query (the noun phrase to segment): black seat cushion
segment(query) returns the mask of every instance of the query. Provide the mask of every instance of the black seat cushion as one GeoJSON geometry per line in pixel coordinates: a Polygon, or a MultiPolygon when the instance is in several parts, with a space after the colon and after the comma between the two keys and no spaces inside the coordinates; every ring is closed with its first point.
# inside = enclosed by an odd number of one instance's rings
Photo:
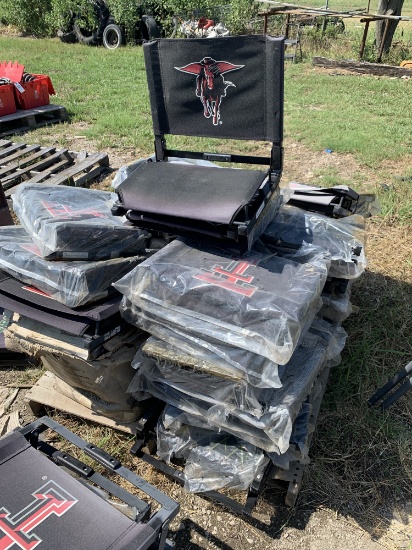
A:
{"type": "Polygon", "coordinates": [[[222,224],[228,224],[232,223],[240,209],[249,204],[266,177],[266,173],[259,170],[238,170],[230,168],[208,167],[185,164],[158,162],[149,162],[139,166],[120,186],[117,190],[124,207],[129,210],[151,214],[171,216],[222,224]]]}

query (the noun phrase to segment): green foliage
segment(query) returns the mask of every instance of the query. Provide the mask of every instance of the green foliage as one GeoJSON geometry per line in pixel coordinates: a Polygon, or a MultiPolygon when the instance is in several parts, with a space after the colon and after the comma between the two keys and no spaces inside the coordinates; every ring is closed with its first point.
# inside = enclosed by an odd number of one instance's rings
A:
{"type": "MultiPolygon", "coordinates": [[[[268,24],[267,31],[269,35],[276,36],[284,35],[285,31],[286,19],[286,15],[273,15],[268,17],[268,24]]],[[[295,31],[295,27],[291,25],[290,31],[291,36],[295,31]]],[[[263,18],[259,18],[262,23],[262,27],[261,32],[263,32],[263,18]]]]}
{"type": "Polygon", "coordinates": [[[106,3],[110,12],[117,24],[121,25],[125,29],[128,39],[132,39],[134,35],[136,24],[139,20],[141,18],[142,12],[141,4],[135,0],[107,0],[106,3]]]}
{"type": "Polygon", "coordinates": [[[50,0],[0,0],[0,12],[2,21],[6,24],[16,26],[22,32],[26,34],[31,34],[37,37],[48,36],[49,30],[45,15],[51,10],[50,0]]]}
{"type": "Polygon", "coordinates": [[[153,14],[158,22],[162,25],[164,36],[171,36],[173,29],[173,24],[172,17],[177,16],[182,20],[196,19],[201,16],[216,19],[217,11],[219,4],[218,0],[148,0],[143,3],[143,8],[145,13],[153,14]]]}
{"type": "MultiPolygon", "coordinates": [[[[362,60],[368,62],[374,63],[377,59],[378,53],[374,39],[372,37],[366,41],[363,53],[362,60]]],[[[359,54],[360,43],[356,41],[353,41],[351,47],[352,53],[354,58],[357,58],[359,54]]]]}
{"type": "Polygon", "coordinates": [[[232,0],[231,7],[228,18],[226,22],[226,25],[229,29],[232,35],[246,34],[253,31],[253,26],[251,29],[250,23],[257,15],[259,8],[258,4],[251,2],[248,0],[232,0]]]}
{"type": "Polygon", "coordinates": [[[399,65],[404,60],[411,59],[412,55],[412,45],[411,41],[407,42],[402,40],[395,42],[393,42],[389,53],[383,56],[382,61],[384,63],[395,65],[399,65]]]}
{"type": "Polygon", "coordinates": [[[78,7],[78,2],[75,0],[50,0],[51,4],[51,9],[45,16],[48,28],[51,35],[55,35],[56,31],[59,29],[67,33],[70,29],[72,13],[75,13],[78,7]]]}
{"type": "MultiPolygon", "coordinates": [[[[145,0],[141,2],[134,0],[105,0],[110,12],[117,24],[125,28],[127,37],[131,40],[135,34],[136,27],[143,14],[153,15],[163,28],[163,33],[166,37],[171,35],[173,28],[172,16],[176,15],[185,20],[205,16],[213,19],[217,22],[223,22],[230,30],[232,34],[239,34],[257,31],[250,23],[256,17],[258,6],[248,0],[233,0],[228,4],[222,7],[221,0],[145,0]]],[[[54,36],[58,29],[68,31],[72,21],[72,14],[80,15],[82,22],[81,27],[92,29],[98,24],[91,0],[0,0],[0,12],[5,23],[15,25],[20,31],[38,36],[54,36]]]]}

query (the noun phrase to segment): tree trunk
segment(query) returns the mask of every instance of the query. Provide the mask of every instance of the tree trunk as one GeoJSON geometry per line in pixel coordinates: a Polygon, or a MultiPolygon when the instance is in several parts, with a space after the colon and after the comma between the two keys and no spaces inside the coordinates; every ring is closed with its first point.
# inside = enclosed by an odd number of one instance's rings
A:
{"type": "MultiPolygon", "coordinates": [[[[389,20],[388,28],[385,36],[384,37],[385,31],[386,20],[376,22],[376,43],[378,50],[381,46],[383,40],[384,41],[383,48],[383,53],[388,53],[390,49],[396,29],[398,25],[398,20],[389,20]]],[[[393,15],[400,16],[404,2],[404,0],[379,0],[378,14],[393,15]]]]}

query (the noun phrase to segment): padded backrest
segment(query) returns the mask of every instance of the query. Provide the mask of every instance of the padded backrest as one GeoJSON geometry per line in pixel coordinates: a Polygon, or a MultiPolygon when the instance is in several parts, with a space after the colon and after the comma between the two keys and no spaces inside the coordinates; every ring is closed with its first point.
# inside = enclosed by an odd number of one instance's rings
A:
{"type": "Polygon", "coordinates": [[[144,44],[144,53],[151,105],[154,131],[155,135],[170,134],[235,139],[259,140],[281,143],[283,135],[283,87],[284,65],[284,39],[261,35],[250,35],[207,39],[159,39],[144,44]]]}

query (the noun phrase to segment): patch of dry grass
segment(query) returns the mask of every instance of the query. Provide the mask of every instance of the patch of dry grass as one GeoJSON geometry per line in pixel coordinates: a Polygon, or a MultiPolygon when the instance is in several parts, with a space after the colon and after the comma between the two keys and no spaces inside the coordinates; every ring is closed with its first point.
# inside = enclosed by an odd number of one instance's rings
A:
{"type": "MultiPolygon", "coordinates": [[[[350,316],[345,327],[349,334],[341,365],[332,371],[330,385],[325,397],[311,454],[314,460],[307,473],[306,482],[309,491],[304,501],[324,505],[352,518],[375,537],[389,544],[391,537],[390,521],[394,517],[396,505],[406,504],[412,500],[412,392],[404,396],[385,413],[376,408],[368,408],[367,399],[403,366],[412,359],[412,270],[410,261],[412,252],[412,224],[400,225],[396,205],[389,216],[370,220],[367,253],[369,268],[353,289],[353,303],[360,307],[359,314],[350,316]]],[[[397,528],[406,538],[412,534],[409,517],[404,516],[397,528]]]]}

